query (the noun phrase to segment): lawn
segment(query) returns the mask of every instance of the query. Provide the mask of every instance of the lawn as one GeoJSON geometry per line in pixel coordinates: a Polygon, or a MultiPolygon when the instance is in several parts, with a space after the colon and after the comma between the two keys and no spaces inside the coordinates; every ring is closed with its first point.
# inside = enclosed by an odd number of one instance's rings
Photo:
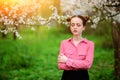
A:
{"type": "MultiPolygon", "coordinates": [[[[41,28],[37,28],[36,31],[32,31],[28,29],[24,29],[26,30],[20,32],[22,37],[23,37],[20,41],[19,39],[15,40],[11,39],[11,35],[9,35],[10,37],[6,39],[0,39],[0,80],[60,80],[62,73],[62,71],[57,69],[57,58],[59,51],[59,47],[61,40],[71,37],[71,34],[65,33],[62,32],[62,31],[55,29],[48,30],[47,27],[39,27],[41,28]]],[[[113,80],[114,60],[113,48],[103,48],[102,46],[102,42],[104,39],[104,37],[97,36],[93,35],[84,35],[84,37],[86,37],[90,40],[94,41],[95,42],[95,46],[94,61],[92,66],[90,70],[89,69],[90,79],[93,80],[113,80]]],[[[0,34],[1,36],[1,32],[0,34]]]]}

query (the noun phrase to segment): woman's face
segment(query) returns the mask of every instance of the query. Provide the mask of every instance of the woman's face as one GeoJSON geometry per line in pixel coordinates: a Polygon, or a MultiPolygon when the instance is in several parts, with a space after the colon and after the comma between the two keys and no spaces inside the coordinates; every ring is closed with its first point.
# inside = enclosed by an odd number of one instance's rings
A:
{"type": "Polygon", "coordinates": [[[82,34],[82,33],[85,28],[85,26],[83,26],[83,22],[82,19],[78,18],[79,17],[75,17],[71,19],[70,25],[70,29],[72,33],[74,36],[78,36],[82,34]]]}

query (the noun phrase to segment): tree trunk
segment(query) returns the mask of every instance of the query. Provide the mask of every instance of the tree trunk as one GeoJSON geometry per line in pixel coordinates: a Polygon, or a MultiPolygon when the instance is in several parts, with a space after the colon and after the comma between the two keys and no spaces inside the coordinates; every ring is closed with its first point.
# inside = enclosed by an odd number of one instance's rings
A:
{"type": "MultiPolygon", "coordinates": [[[[16,32],[13,32],[13,39],[16,40],[17,39],[16,32]]],[[[19,27],[15,26],[16,30],[18,30],[18,28],[19,27]]]]}
{"type": "MultiPolygon", "coordinates": [[[[1,37],[3,38],[1,39],[6,39],[7,35],[7,33],[6,35],[3,31],[1,37]]],[[[4,25],[2,30],[5,30],[6,29],[6,25],[5,27],[4,25]]]]}
{"type": "Polygon", "coordinates": [[[15,41],[17,37],[15,32],[13,32],[13,38],[15,41]]]}
{"type": "Polygon", "coordinates": [[[120,23],[114,21],[114,23],[112,20],[112,30],[113,36],[112,34],[113,38],[114,52],[114,61],[115,59],[114,68],[114,72],[115,80],[120,80],[120,23]]]}
{"type": "Polygon", "coordinates": [[[4,33],[2,33],[2,39],[6,39],[7,35],[4,33]]]}

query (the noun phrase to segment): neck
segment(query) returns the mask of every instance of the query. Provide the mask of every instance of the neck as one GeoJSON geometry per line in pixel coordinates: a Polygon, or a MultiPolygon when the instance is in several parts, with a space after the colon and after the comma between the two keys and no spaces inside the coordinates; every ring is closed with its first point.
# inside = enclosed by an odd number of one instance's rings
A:
{"type": "Polygon", "coordinates": [[[82,36],[73,36],[73,40],[75,41],[79,41],[83,39],[82,36]]]}

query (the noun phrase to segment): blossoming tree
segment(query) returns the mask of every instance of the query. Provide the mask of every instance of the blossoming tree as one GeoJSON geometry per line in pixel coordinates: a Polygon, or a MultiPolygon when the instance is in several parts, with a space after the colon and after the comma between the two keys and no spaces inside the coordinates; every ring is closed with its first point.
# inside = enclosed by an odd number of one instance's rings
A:
{"type": "Polygon", "coordinates": [[[33,1],[28,3],[28,0],[25,0],[24,2],[21,0],[1,0],[0,3],[0,18],[1,30],[0,30],[3,34],[3,37],[5,37],[7,33],[12,32],[14,33],[14,38],[16,38],[16,36],[20,38],[21,38],[21,37],[17,31],[17,29],[20,25],[27,24],[31,24],[35,23],[31,21],[31,17],[32,17],[34,10],[35,12],[38,6],[39,5],[35,3],[35,0],[33,3],[33,1]]]}
{"type": "Polygon", "coordinates": [[[47,1],[43,0],[23,0],[25,1],[19,0],[0,0],[0,32],[2,32],[2,36],[3,38],[6,37],[7,33],[11,33],[10,32],[14,33],[14,40],[17,37],[21,39],[22,38],[18,32],[18,28],[22,25],[22,26],[27,25],[27,26],[30,25],[34,26],[37,25],[43,25],[48,23],[52,21],[52,20],[56,20],[58,17],[58,15],[57,8],[53,7],[52,5],[53,5],[55,1],[53,0],[49,1],[51,0],[47,1]],[[42,8],[47,6],[44,5],[49,5],[49,7],[53,12],[49,18],[43,18],[41,17],[42,13],[42,12],[40,11],[44,9],[42,8]],[[43,7],[41,7],[42,5],[43,7]],[[57,14],[57,18],[56,16],[57,14]]]}

